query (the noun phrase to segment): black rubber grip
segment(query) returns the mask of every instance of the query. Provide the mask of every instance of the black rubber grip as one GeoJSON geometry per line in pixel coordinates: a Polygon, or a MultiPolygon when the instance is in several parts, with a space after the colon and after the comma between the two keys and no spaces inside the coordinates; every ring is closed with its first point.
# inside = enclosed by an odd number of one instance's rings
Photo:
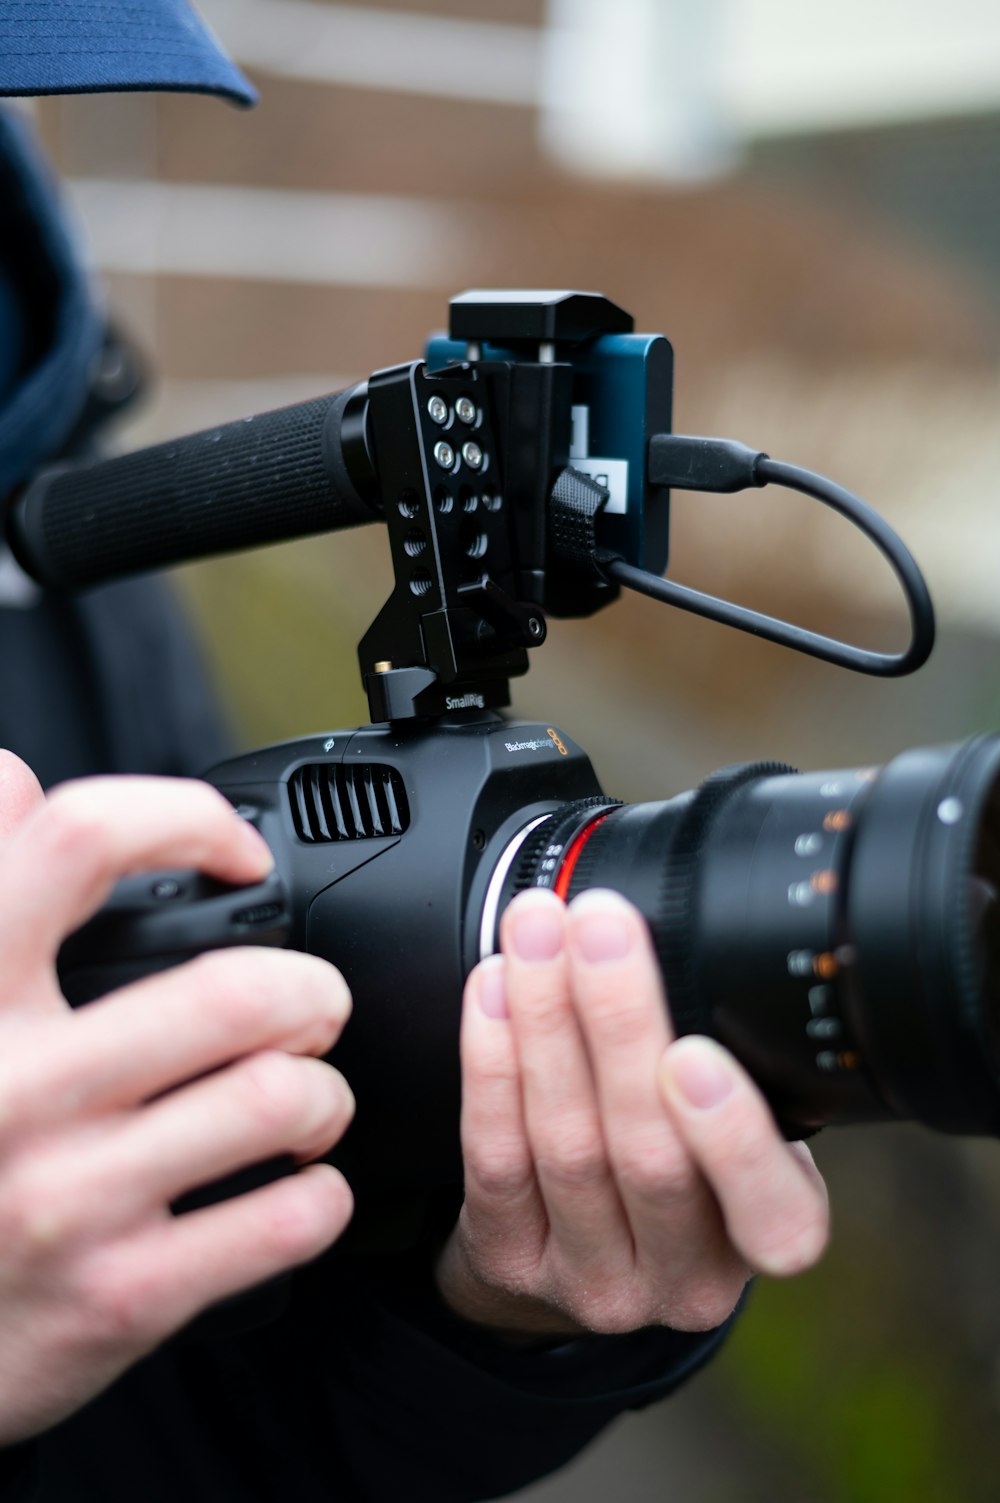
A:
{"type": "Polygon", "coordinates": [[[19,498],[9,524],[9,542],[21,565],[37,580],[50,588],[70,589],[195,558],[377,521],[379,511],[360,495],[345,464],[340,437],[344,414],[358,387],[149,447],[119,458],[42,474],[19,498]]]}

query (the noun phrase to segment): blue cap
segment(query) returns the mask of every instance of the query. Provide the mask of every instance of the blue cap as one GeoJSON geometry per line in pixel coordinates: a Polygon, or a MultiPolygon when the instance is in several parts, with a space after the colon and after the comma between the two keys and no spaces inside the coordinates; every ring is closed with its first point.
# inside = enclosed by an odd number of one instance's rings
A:
{"type": "Polygon", "coordinates": [[[258,95],[185,0],[0,0],[0,95],[19,95],[144,90],[216,93],[242,105],[254,105],[258,95]]]}

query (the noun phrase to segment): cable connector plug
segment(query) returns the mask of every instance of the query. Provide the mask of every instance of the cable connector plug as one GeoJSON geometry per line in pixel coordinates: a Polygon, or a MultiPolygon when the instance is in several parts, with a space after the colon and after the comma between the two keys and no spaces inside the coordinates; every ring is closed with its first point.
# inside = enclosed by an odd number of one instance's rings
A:
{"type": "Polygon", "coordinates": [[[935,636],[934,610],[926,583],[911,553],[887,522],[865,502],[825,476],[779,461],[736,441],[710,437],[658,434],[649,440],[648,479],[654,485],[706,492],[733,492],[774,483],[813,498],[849,520],[886,558],[901,584],[910,615],[911,641],[903,653],[887,654],[858,647],[646,573],[600,549],[592,556],[605,578],[691,612],[799,650],[829,662],[882,677],[900,676],[920,667],[930,654],[935,636]]]}
{"type": "Polygon", "coordinates": [[[718,493],[734,492],[768,483],[758,473],[758,464],[769,456],[738,441],[713,437],[659,434],[649,439],[648,478],[652,485],[681,489],[718,493]]]}

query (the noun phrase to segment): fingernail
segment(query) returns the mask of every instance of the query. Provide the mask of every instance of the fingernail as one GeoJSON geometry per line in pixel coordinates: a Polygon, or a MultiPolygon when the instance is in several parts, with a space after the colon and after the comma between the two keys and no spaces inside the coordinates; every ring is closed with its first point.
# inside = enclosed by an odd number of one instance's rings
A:
{"type": "Polygon", "coordinates": [[[511,940],[515,953],[520,959],[530,962],[545,962],[553,960],[561,951],[563,944],[563,925],[562,914],[550,898],[546,901],[530,901],[511,908],[511,940]]]}
{"type": "Polygon", "coordinates": [[[629,954],[633,943],[634,931],[623,902],[615,893],[591,892],[581,895],[572,906],[574,943],[581,956],[587,963],[600,964],[621,961],[629,954]]]}
{"type": "Polygon", "coordinates": [[[508,1007],[503,963],[501,957],[497,956],[485,961],[480,969],[478,991],[479,1003],[484,1014],[493,1019],[506,1019],[510,1016],[508,1007]]]}
{"type": "Polygon", "coordinates": [[[734,1086],[734,1076],[717,1047],[709,1041],[700,1038],[680,1042],[667,1052],[669,1078],[674,1086],[690,1105],[699,1110],[706,1111],[718,1107],[730,1096],[734,1086]]]}

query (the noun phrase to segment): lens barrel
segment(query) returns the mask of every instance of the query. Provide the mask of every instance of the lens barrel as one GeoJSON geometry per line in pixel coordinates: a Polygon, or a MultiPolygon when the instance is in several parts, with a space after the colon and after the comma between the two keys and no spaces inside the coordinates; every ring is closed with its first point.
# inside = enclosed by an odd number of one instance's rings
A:
{"type": "Polygon", "coordinates": [[[568,805],[537,824],[511,863],[498,911],[525,885],[551,886],[568,898],[595,886],[615,889],[637,905],[651,927],[677,1032],[707,1032],[730,1048],[760,1084],[790,1136],[833,1122],[915,1119],[949,1133],[997,1134],[1000,1121],[1000,736],[983,736],[957,746],[906,751],[883,768],[798,774],[781,764],[751,764],[714,773],[699,789],[662,803],[568,805]]]}

